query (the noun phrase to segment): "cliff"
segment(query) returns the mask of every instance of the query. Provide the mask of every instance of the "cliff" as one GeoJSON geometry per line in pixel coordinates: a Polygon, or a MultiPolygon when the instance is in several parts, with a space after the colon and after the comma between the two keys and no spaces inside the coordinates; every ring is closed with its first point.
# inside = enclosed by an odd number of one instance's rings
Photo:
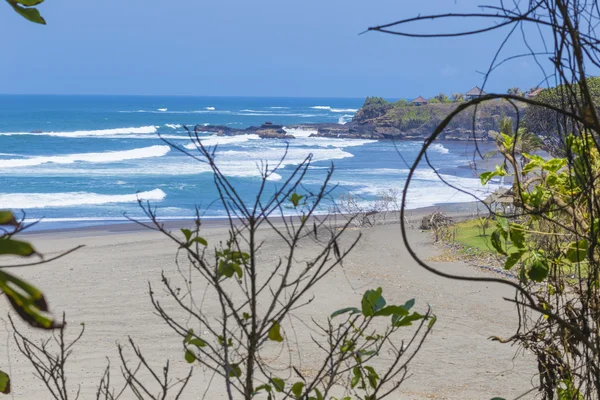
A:
{"type": "MultiPolygon", "coordinates": [[[[415,106],[403,100],[391,103],[381,98],[367,98],[363,106],[357,112],[351,122],[344,125],[331,123],[299,124],[288,127],[293,129],[310,130],[318,132],[313,136],[337,138],[415,140],[421,140],[430,136],[440,122],[452,112],[461,103],[438,103],[415,106]]],[[[491,100],[470,108],[457,115],[440,135],[439,139],[454,140],[468,140],[473,138],[473,133],[478,139],[489,140],[493,138],[492,131],[500,131],[500,122],[505,116],[516,120],[518,110],[522,117],[525,105],[517,105],[517,110],[507,100],[491,100]]],[[[225,136],[247,134],[257,134],[262,138],[293,139],[294,136],[287,134],[282,126],[267,122],[259,127],[251,127],[244,129],[237,129],[225,126],[197,126],[199,130],[225,136]]]]}
{"type": "MultiPolygon", "coordinates": [[[[423,139],[429,136],[440,122],[454,110],[461,103],[439,103],[416,106],[404,101],[393,103],[388,102],[380,98],[367,98],[364,105],[355,115],[352,121],[345,125],[332,126],[329,124],[318,127],[318,136],[329,137],[365,138],[374,139],[423,139]]],[[[500,120],[505,117],[510,117],[516,120],[517,114],[516,108],[507,101],[501,100],[495,100],[482,103],[476,108],[472,107],[457,115],[441,134],[440,139],[455,140],[467,140],[473,137],[473,133],[480,139],[491,139],[490,131],[499,131],[500,120]],[[473,131],[473,118],[475,112],[475,126],[473,131]]],[[[519,112],[524,111],[524,105],[518,105],[519,112]]]]}

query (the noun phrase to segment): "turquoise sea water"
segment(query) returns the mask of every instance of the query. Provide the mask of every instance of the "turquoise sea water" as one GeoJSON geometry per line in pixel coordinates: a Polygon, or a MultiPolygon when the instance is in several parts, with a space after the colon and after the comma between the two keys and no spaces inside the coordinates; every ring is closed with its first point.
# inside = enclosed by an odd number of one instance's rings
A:
{"type": "MultiPolygon", "coordinates": [[[[81,226],[125,220],[124,214],[133,217],[143,216],[136,199],[148,200],[157,207],[159,216],[165,219],[191,218],[197,205],[207,217],[222,217],[224,212],[212,183],[212,174],[205,165],[196,162],[161,141],[157,133],[181,147],[190,144],[182,125],[215,124],[242,128],[270,121],[284,125],[321,122],[347,123],[363,103],[363,99],[128,96],[0,96],[0,207],[25,211],[28,219],[44,218],[38,228],[81,226]]],[[[401,190],[408,168],[396,151],[410,164],[422,144],[414,140],[399,142],[318,138],[309,138],[310,132],[291,132],[297,139],[285,140],[263,139],[250,135],[220,138],[205,134],[205,145],[218,144],[217,161],[245,199],[252,199],[259,181],[258,162],[265,159],[272,164],[282,156],[287,142],[290,146],[285,165],[269,182],[274,187],[311,152],[315,160],[305,180],[308,189],[317,188],[330,164],[335,163],[334,183],[338,184],[335,195],[350,192],[365,204],[374,201],[381,190],[401,190]]],[[[485,196],[486,190],[466,166],[473,155],[464,143],[446,142],[434,145],[429,153],[432,162],[452,184],[485,196]]],[[[472,197],[448,188],[430,168],[424,166],[417,173],[408,206],[413,208],[448,202],[472,201],[472,197]]]]}

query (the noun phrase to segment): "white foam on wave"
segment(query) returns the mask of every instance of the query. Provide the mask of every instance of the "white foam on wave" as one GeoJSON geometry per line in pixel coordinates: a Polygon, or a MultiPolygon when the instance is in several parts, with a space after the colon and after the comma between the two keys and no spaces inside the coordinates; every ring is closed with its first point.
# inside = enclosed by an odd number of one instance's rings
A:
{"type": "Polygon", "coordinates": [[[254,111],[242,111],[238,112],[232,114],[238,116],[259,116],[263,117],[266,116],[289,117],[298,117],[309,118],[327,116],[324,114],[316,114],[294,113],[276,113],[272,112],[254,111]]]}
{"type": "Polygon", "coordinates": [[[165,145],[156,145],[153,146],[123,151],[117,151],[97,153],[92,153],[70,154],[58,156],[42,156],[14,159],[6,159],[0,160],[0,169],[37,166],[43,164],[49,163],[58,164],[71,164],[77,162],[102,163],[118,162],[128,160],[156,157],[160,157],[165,155],[170,151],[170,147],[165,145]]]}
{"type": "Polygon", "coordinates": [[[334,108],[330,106],[314,106],[309,108],[313,109],[322,110],[326,110],[335,113],[355,113],[359,110],[358,109],[344,108],[334,108]]]}
{"type": "Polygon", "coordinates": [[[285,127],[283,127],[283,129],[286,133],[292,135],[297,138],[308,138],[309,136],[318,134],[318,131],[314,129],[293,129],[285,127]]]}
{"type": "Polygon", "coordinates": [[[161,112],[165,112],[169,109],[165,108],[158,108],[157,110],[161,112]]]}
{"type": "Polygon", "coordinates": [[[436,143],[432,145],[428,148],[429,149],[435,151],[441,154],[447,154],[449,153],[449,149],[445,148],[442,144],[436,143]]]}
{"type": "Polygon", "coordinates": [[[151,134],[157,132],[157,126],[144,126],[140,127],[134,127],[120,128],[96,130],[63,132],[6,132],[0,133],[0,136],[26,135],[41,136],[53,136],[73,138],[84,137],[99,137],[132,134],[151,134]]]}
{"type": "Polygon", "coordinates": [[[338,124],[343,125],[344,125],[351,121],[353,117],[353,115],[346,114],[338,118],[338,124]]]}
{"type": "Polygon", "coordinates": [[[289,107],[275,106],[273,107],[268,107],[271,109],[289,109],[289,107]]]}
{"type": "MultiPolygon", "coordinates": [[[[416,169],[407,193],[407,208],[412,209],[432,206],[443,203],[455,203],[470,202],[484,199],[501,186],[497,184],[489,184],[482,187],[480,179],[446,174],[437,174],[433,169],[416,169]],[[449,185],[456,187],[461,190],[456,190],[449,185]]],[[[400,203],[403,189],[409,170],[402,169],[378,168],[373,170],[364,169],[349,171],[344,171],[344,175],[351,173],[352,180],[340,181],[339,185],[360,196],[377,196],[382,190],[393,189],[399,194],[398,202],[400,203]]]]}
{"type": "Polygon", "coordinates": [[[362,139],[342,139],[319,137],[313,137],[309,138],[296,140],[293,144],[299,144],[308,146],[331,147],[341,148],[362,146],[366,144],[372,143],[376,143],[378,140],[362,139]]]}
{"type": "Polygon", "coordinates": [[[166,127],[173,129],[177,129],[182,128],[182,125],[180,124],[165,124],[165,128],[166,127]]]}
{"type": "Polygon", "coordinates": [[[126,203],[137,202],[138,200],[157,201],[163,200],[166,196],[165,192],[158,188],[153,190],[131,194],[109,195],[86,192],[45,193],[18,193],[4,194],[0,193],[0,203],[3,208],[16,209],[34,209],[54,207],[66,207],[92,205],[98,205],[114,203],[126,203]]]}
{"type": "MultiPolygon", "coordinates": [[[[251,140],[261,140],[260,136],[253,134],[245,134],[247,135],[227,136],[210,136],[206,138],[202,138],[201,142],[204,146],[209,147],[213,146],[222,145],[237,144],[247,142],[251,140]]],[[[193,150],[197,148],[194,143],[189,143],[184,146],[187,149],[193,150]]]]}
{"type": "Polygon", "coordinates": [[[216,109],[216,108],[211,106],[209,107],[205,107],[205,110],[211,111],[215,111],[216,109]]]}
{"type": "Polygon", "coordinates": [[[293,135],[296,139],[290,142],[290,145],[318,146],[319,147],[336,147],[340,148],[349,147],[361,146],[365,144],[374,143],[378,140],[360,139],[343,139],[320,137],[311,137],[311,135],[316,135],[319,131],[312,129],[293,129],[284,127],[285,132],[290,135],[293,135]]]}
{"type": "MultiPolygon", "coordinates": [[[[216,162],[219,168],[226,176],[252,178],[261,176],[259,166],[267,163],[270,170],[278,164],[286,151],[283,147],[257,147],[247,149],[220,151],[216,151],[216,162]]],[[[110,175],[122,178],[126,176],[163,175],[175,176],[194,175],[211,172],[210,166],[204,163],[193,162],[184,156],[164,159],[159,168],[151,168],[140,166],[125,168],[87,169],[82,168],[58,171],[50,168],[42,172],[49,174],[79,174],[87,176],[94,175],[110,175]]],[[[299,165],[311,152],[313,156],[313,162],[322,161],[327,161],[352,157],[353,155],[339,148],[324,148],[308,149],[300,147],[289,147],[284,161],[280,167],[284,167],[288,165],[299,165]]],[[[277,174],[272,174],[269,180],[280,180],[281,176],[277,174]]]]}

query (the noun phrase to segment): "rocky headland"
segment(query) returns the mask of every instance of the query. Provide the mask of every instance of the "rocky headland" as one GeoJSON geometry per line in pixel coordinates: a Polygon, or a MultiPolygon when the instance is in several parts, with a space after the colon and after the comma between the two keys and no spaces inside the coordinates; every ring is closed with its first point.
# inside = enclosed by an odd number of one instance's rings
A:
{"type": "MultiPolygon", "coordinates": [[[[460,103],[437,103],[417,106],[405,101],[391,103],[379,98],[367,98],[363,106],[357,112],[352,121],[346,124],[324,123],[300,124],[284,126],[266,122],[258,127],[253,126],[245,129],[238,129],[225,126],[196,126],[199,131],[214,133],[220,136],[226,136],[246,134],[255,134],[263,138],[294,139],[286,130],[300,130],[313,132],[311,136],[321,137],[355,139],[370,139],[421,140],[430,136],[435,129],[460,103]]],[[[495,132],[499,131],[500,121],[505,117],[517,118],[517,112],[522,113],[525,105],[515,106],[507,101],[501,100],[491,100],[457,114],[438,138],[446,140],[468,140],[475,137],[481,140],[492,140],[495,132]]]]}

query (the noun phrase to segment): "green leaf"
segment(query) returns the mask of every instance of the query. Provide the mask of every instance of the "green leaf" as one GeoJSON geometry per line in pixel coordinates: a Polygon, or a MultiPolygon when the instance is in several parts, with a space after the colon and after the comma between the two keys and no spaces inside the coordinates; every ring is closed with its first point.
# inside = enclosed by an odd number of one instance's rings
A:
{"type": "Polygon", "coordinates": [[[4,225],[17,226],[19,225],[15,218],[13,213],[10,211],[0,211],[0,225],[4,225]]]}
{"type": "Polygon", "coordinates": [[[492,246],[496,249],[497,252],[503,255],[507,255],[507,254],[502,244],[501,238],[501,234],[499,230],[497,230],[492,233],[491,238],[491,242],[492,246]]]}
{"type": "Polygon", "coordinates": [[[385,316],[396,315],[405,316],[409,314],[409,312],[405,307],[401,306],[387,306],[380,310],[375,313],[374,316],[385,316]]]}
{"type": "Polygon", "coordinates": [[[363,367],[368,371],[367,377],[370,386],[374,389],[377,387],[377,383],[379,379],[379,375],[376,372],[373,367],[367,366],[363,367]]]}
{"type": "Polygon", "coordinates": [[[480,178],[482,185],[484,185],[488,183],[493,177],[493,172],[489,171],[481,174],[480,173],[480,178]]]}
{"type": "Polygon", "coordinates": [[[202,348],[206,346],[206,342],[195,335],[194,334],[194,330],[190,329],[184,340],[184,344],[199,347],[197,348],[202,348]]]}
{"type": "Polygon", "coordinates": [[[510,230],[510,225],[507,218],[503,217],[498,217],[497,220],[497,225],[500,230],[501,230],[502,236],[506,239],[510,230]]]}
{"type": "Polygon", "coordinates": [[[534,281],[538,282],[542,282],[547,277],[549,272],[549,268],[548,263],[546,258],[541,256],[536,256],[532,262],[528,273],[528,277],[534,281]]]}
{"type": "Polygon", "coordinates": [[[13,308],[19,315],[23,319],[31,326],[44,329],[54,329],[61,326],[40,312],[48,312],[48,306],[46,300],[41,291],[28,283],[6,272],[0,270],[0,289],[5,293],[13,308]]]}
{"type": "Polygon", "coordinates": [[[510,254],[507,259],[504,266],[505,270],[510,270],[521,258],[525,252],[525,250],[520,250],[518,251],[510,254]]]}
{"type": "Polygon", "coordinates": [[[13,0],[16,1],[16,2],[28,7],[37,5],[42,3],[45,0],[13,0]]]}
{"type": "Polygon", "coordinates": [[[271,384],[272,382],[273,386],[277,392],[282,392],[285,388],[285,384],[284,380],[276,377],[272,377],[271,380],[271,384]]]}
{"type": "Polygon", "coordinates": [[[404,309],[408,311],[413,307],[415,303],[415,299],[410,299],[412,300],[407,301],[403,306],[404,309]]]}
{"type": "Polygon", "coordinates": [[[518,224],[511,224],[509,228],[509,232],[511,241],[513,245],[521,249],[525,249],[525,229],[522,225],[518,224]]]}
{"type": "Polygon", "coordinates": [[[16,12],[28,20],[35,23],[42,24],[46,24],[45,20],[42,18],[39,12],[36,8],[26,8],[20,5],[14,0],[7,0],[8,2],[16,12]]]}
{"type": "Polygon", "coordinates": [[[542,166],[543,169],[552,172],[556,172],[562,168],[567,164],[567,160],[563,158],[554,158],[544,163],[542,166]]]}
{"type": "Polygon", "coordinates": [[[346,308],[338,310],[331,314],[330,318],[334,318],[338,316],[349,312],[352,314],[356,314],[361,312],[360,310],[355,307],[349,307],[347,308],[346,308]]]}
{"type": "Polygon", "coordinates": [[[315,392],[317,396],[316,399],[317,400],[324,400],[324,396],[322,394],[317,387],[316,389],[315,387],[315,392]]]}
{"type": "Polygon", "coordinates": [[[573,263],[581,262],[585,260],[587,256],[588,246],[588,242],[586,239],[582,239],[581,241],[575,242],[570,243],[567,248],[566,256],[569,261],[573,263]]]}
{"type": "Polygon", "coordinates": [[[7,239],[0,239],[0,255],[5,254],[23,256],[27,257],[32,255],[36,253],[34,249],[30,244],[26,242],[18,241],[6,238],[7,239]]]}
{"type": "Polygon", "coordinates": [[[355,366],[353,369],[353,377],[351,380],[351,388],[354,389],[358,384],[361,380],[362,376],[362,372],[358,366],[355,366]]]}
{"type": "Polygon", "coordinates": [[[435,316],[433,316],[433,318],[432,316],[428,325],[428,329],[434,328],[433,327],[437,321],[437,317],[435,316]]]}
{"type": "Polygon", "coordinates": [[[0,393],[6,394],[10,394],[11,392],[11,385],[10,378],[5,372],[1,371],[0,372],[0,393]]]}
{"type": "Polygon", "coordinates": [[[182,228],[181,231],[184,235],[186,240],[186,243],[189,243],[192,236],[192,231],[189,229],[182,228]]]}
{"type": "Polygon", "coordinates": [[[496,166],[494,171],[483,172],[485,173],[480,174],[480,178],[482,185],[484,185],[488,183],[492,178],[499,176],[505,176],[508,174],[507,173],[501,166],[497,165],[496,166]]]}
{"type": "Polygon", "coordinates": [[[196,357],[194,353],[192,351],[188,350],[186,350],[185,353],[185,358],[186,362],[190,363],[190,364],[195,362],[196,361],[196,357]]]}
{"type": "Polygon", "coordinates": [[[201,237],[197,237],[193,239],[191,243],[198,243],[204,246],[208,246],[208,242],[203,238],[201,237]]]}
{"type": "Polygon", "coordinates": [[[412,322],[425,318],[426,317],[416,312],[412,314],[404,317],[395,319],[396,316],[392,317],[392,322],[393,326],[397,327],[401,327],[408,326],[412,325],[412,322]]]}
{"type": "Polygon", "coordinates": [[[239,366],[239,364],[231,364],[230,366],[229,375],[230,377],[234,377],[238,378],[241,377],[242,373],[241,369],[239,366]]]}
{"type": "Polygon", "coordinates": [[[372,316],[378,311],[384,307],[386,303],[384,298],[382,296],[382,288],[380,287],[375,290],[367,290],[363,296],[361,303],[363,315],[367,317],[372,316]]]}
{"type": "Polygon", "coordinates": [[[284,339],[281,334],[281,329],[279,323],[275,322],[273,322],[273,324],[271,328],[268,333],[268,338],[271,340],[278,342],[283,342],[284,339]]]}
{"type": "Polygon", "coordinates": [[[304,389],[305,384],[302,382],[296,382],[292,387],[292,393],[295,395],[296,399],[300,399],[301,396],[304,389]]]}
{"type": "Polygon", "coordinates": [[[255,389],[255,393],[260,392],[258,391],[264,390],[270,393],[272,389],[272,387],[271,386],[267,384],[262,384],[264,385],[261,385],[256,388],[255,389]]]}
{"type": "Polygon", "coordinates": [[[296,207],[297,207],[304,196],[302,195],[298,195],[297,193],[293,193],[290,198],[290,200],[295,208],[296,207]]]}

